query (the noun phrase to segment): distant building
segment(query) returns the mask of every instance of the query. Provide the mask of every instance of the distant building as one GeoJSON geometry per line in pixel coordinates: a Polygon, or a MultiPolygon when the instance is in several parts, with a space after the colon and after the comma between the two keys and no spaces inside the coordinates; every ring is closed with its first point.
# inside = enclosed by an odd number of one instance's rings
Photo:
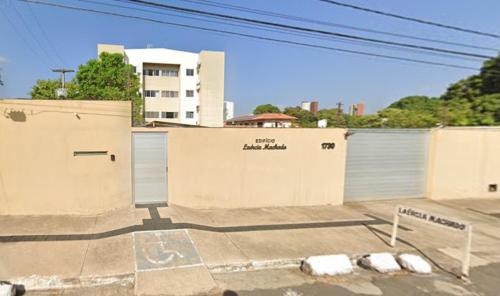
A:
{"type": "Polygon", "coordinates": [[[301,108],[304,110],[310,111],[311,107],[311,102],[307,101],[303,101],[301,104],[301,108]]]}
{"type": "Polygon", "coordinates": [[[317,122],[317,127],[320,128],[325,128],[327,127],[327,123],[328,123],[327,119],[322,119],[317,122]]]}
{"type": "Polygon", "coordinates": [[[104,52],[124,54],[126,63],[134,66],[141,84],[140,92],[144,101],[144,113],[146,122],[159,121],[180,124],[197,125],[211,127],[222,127],[224,119],[224,63],[225,57],[224,52],[204,51],[197,53],[160,48],[126,49],[121,45],[98,44],[98,54],[104,52]]]}
{"type": "Polygon", "coordinates": [[[257,115],[248,115],[238,116],[225,121],[225,126],[230,127],[252,127],[275,128],[288,128],[292,126],[292,121],[298,118],[284,114],[278,113],[264,113],[257,115]]]}
{"type": "Polygon", "coordinates": [[[349,110],[349,115],[354,116],[363,116],[365,111],[365,105],[362,103],[357,103],[359,104],[354,104],[350,105],[349,110]]]}
{"type": "Polygon", "coordinates": [[[234,102],[228,101],[224,101],[224,121],[225,121],[234,117],[234,102]]]}
{"type": "Polygon", "coordinates": [[[301,103],[301,107],[304,111],[305,110],[309,111],[315,115],[316,115],[319,110],[319,102],[315,101],[304,101],[301,103]]]}

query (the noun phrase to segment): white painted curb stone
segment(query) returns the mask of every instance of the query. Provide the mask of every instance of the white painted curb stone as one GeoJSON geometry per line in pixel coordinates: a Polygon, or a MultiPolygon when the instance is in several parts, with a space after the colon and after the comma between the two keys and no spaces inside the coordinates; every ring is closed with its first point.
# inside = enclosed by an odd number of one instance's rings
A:
{"type": "Polygon", "coordinates": [[[415,273],[425,274],[429,274],[432,273],[432,269],[431,265],[419,256],[411,254],[402,254],[397,257],[398,264],[399,263],[403,268],[415,273]]]}
{"type": "Polygon", "coordinates": [[[373,253],[361,258],[361,264],[372,269],[382,273],[386,273],[400,271],[401,268],[394,258],[390,253],[373,253]]]}
{"type": "Polygon", "coordinates": [[[326,275],[331,276],[346,274],[353,272],[353,267],[347,255],[341,254],[338,255],[313,256],[306,258],[302,264],[302,270],[307,273],[316,276],[322,276],[326,275]]]}
{"type": "Polygon", "coordinates": [[[0,296],[15,296],[16,293],[15,288],[13,285],[6,283],[4,283],[0,282],[0,296]]]}

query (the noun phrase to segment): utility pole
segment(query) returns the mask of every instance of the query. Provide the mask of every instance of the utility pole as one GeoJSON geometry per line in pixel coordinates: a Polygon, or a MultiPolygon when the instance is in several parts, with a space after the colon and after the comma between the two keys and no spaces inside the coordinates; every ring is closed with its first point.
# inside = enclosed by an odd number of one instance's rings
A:
{"type": "Polygon", "coordinates": [[[69,72],[73,72],[75,71],[71,69],[67,69],[61,68],[63,69],[52,69],[53,72],[57,73],[61,73],[61,88],[57,89],[56,91],[56,95],[59,97],[66,97],[67,95],[67,90],[65,87],[65,74],[69,72]]]}
{"type": "Polygon", "coordinates": [[[344,127],[345,125],[344,119],[343,116],[343,110],[342,108],[343,104],[342,102],[338,102],[337,105],[336,123],[336,127],[344,127]]]}

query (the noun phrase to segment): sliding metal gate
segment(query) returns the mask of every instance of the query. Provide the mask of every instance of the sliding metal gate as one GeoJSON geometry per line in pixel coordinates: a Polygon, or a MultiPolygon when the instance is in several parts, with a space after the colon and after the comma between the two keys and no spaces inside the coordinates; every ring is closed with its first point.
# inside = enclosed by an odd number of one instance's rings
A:
{"type": "Polygon", "coordinates": [[[348,137],[345,188],[344,198],[346,202],[352,201],[409,198],[420,198],[425,196],[426,180],[426,168],[429,138],[429,130],[419,129],[349,129],[352,134],[348,137]]]}
{"type": "Polygon", "coordinates": [[[167,133],[143,133],[137,132],[132,134],[133,142],[133,189],[135,204],[162,203],[167,203],[167,133]]]}

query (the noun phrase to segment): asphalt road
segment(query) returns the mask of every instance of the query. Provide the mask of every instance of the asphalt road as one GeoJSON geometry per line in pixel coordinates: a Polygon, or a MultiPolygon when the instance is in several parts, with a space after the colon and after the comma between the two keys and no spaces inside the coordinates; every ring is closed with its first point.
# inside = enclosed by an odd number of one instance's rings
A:
{"type": "MultiPolygon", "coordinates": [[[[438,272],[428,276],[422,276],[407,274],[402,274],[389,276],[373,274],[372,272],[363,271],[358,275],[345,278],[329,279],[320,279],[313,282],[297,285],[288,285],[280,287],[276,287],[259,289],[237,289],[235,290],[227,289],[221,293],[225,296],[245,296],[249,295],[270,296],[289,296],[356,295],[457,295],[465,296],[488,295],[500,295],[500,264],[490,264],[490,265],[474,268],[471,273],[471,277],[469,281],[464,281],[446,273],[438,272]]],[[[283,278],[287,278],[287,273],[296,271],[286,270],[281,270],[282,275],[273,274],[268,275],[270,279],[283,278]]],[[[259,277],[265,278],[265,276],[259,275],[259,277]]],[[[226,283],[230,286],[230,281],[226,283]]],[[[248,274],[245,276],[252,276],[248,274]]]]}
{"type": "MultiPolygon", "coordinates": [[[[386,275],[378,274],[372,271],[359,270],[353,275],[342,277],[331,277],[317,278],[307,275],[296,269],[280,269],[218,274],[213,274],[214,278],[222,289],[203,295],[218,296],[312,296],[335,295],[341,296],[356,295],[416,295],[457,296],[493,296],[500,295],[500,263],[490,264],[490,265],[473,268],[471,272],[471,278],[466,281],[459,279],[448,273],[435,270],[433,274],[424,276],[411,274],[403,272],[395,275],[386,275]]],[[[107,295],[134,295],[134,287],[132,283],[127,285],[109,285],[79,289],[55,290],[31,292],[27,291],[24,295],[107,295]]]]}

